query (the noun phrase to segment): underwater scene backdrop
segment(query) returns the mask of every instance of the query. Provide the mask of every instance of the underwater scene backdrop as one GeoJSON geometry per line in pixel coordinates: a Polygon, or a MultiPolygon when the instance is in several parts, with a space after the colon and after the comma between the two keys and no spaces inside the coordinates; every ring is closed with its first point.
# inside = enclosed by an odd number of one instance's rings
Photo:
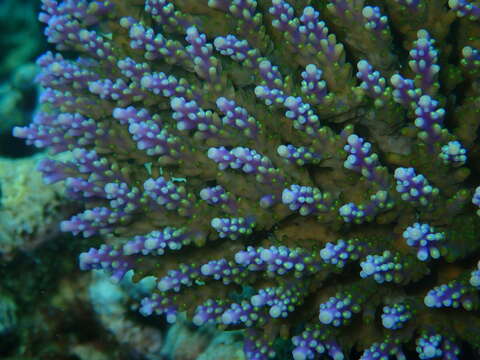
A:
{"type": "Polygon", "coordinates": [[[0,359],[18,359],[301,360],[480,359],[480,2],[460,0],[110,0],[0,1],[0,188],[0,359]]]}

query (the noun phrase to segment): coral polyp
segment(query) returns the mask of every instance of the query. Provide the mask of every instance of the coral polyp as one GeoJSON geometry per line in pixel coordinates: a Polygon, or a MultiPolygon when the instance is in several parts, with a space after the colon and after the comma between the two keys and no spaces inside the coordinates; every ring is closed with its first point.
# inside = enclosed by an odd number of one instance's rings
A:
{"type": "Polygon", "coordinates": [[[245,329],[245,358],[252,360],[276,358],[286,346],[294,360],[325,358],[344,360],[359,352],[362,360],[395,358],[402,359],[415,350],[421,359],[460,359],[463,352],[472,354],[480,348],[479,288],[480,222],[477,213],[480,206],[478,130],[479,126],[480,8],[470,1],[254,0],[110,0],[42,0],[41,21],[46,24],[45,35],[58,51],[40,56],[41,109],[30,126],[15,129],[14,135],[54,153],[70,152],[70,161],[45,160],[38,166],[48,184],[64,180],[68,194],[86,209],[61,223],[61,230],[86,237],[103,237],[105,244],[80,254],[81,269],[103,269],[117,282],[132,270],[136,281],[152,275],[157,288],[138,305],[144,316],[162,315],[171,323],[184,311],[196,325],[213,324],[224,330],[245,329]]]}

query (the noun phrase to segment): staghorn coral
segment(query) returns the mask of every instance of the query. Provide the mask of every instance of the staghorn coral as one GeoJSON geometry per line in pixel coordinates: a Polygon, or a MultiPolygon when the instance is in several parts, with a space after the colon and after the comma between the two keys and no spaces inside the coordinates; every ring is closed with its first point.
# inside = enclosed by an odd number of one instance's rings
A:
{"type": "Polygon", "coordinates": [[[161,360],[169,358],[180,360],[204,360],[208,359],[243,360],[243,344],[239,332],[220,332],[208,325],[198,328],[194,326],[182,316],[177,320],[175,324],[166,329],[146,325],[139,321],[139,316],[132,316],[132,303],[150,293],[156,285],[155,278],[151,277],[134,284],[131,281],[131,272],[127,274],[120,283],[112,283],[108,275],[101,271],[93,271],[88,292],[96,317],[107,331],[112,334],[116,341],[131,353],[130,357],[152,360],[161,360]]]}
{"type": "Polygon", "coordinates": [[[225,330],[246,328],[244,353],[247,359],[274,359],[283,339],[289,339],[294,360],[312,359],[323,356],[339,360],[350,357],[352,348],[363,352],[360,359],[406,359],[404,352],[416,350],[420,358],[457,359],[461,351],[480,348],[479,285],[480,225],[476,212],[480,206],[480,187],[475,189],[478,170],[479,38],[478,5],[465,1],[401,1],[332,0],[328,1],[241,0],[43,1],[40,20],[47,24],[45,35],[60,51],[79,52],[77,60],[48,52],[37,61],[43,70],[37,80],[45,89],[41,97],[42,108],[29,127],[15,128],[14,134],[31,144],[57,152],[72,151],[73,160],[65,162],[46,160],[38,166],[48,184],[64,180],[71,197],[85,203],[85,210],[62,223],[62,230],[87,237],[102,235],[107,243],[79,255],[81,269],[103,269],[118,281],[132,268],[137,279],[156,276],[156,291],[141,301],[140,310],[143,315],[163,315],[173,323],[180,311],[187,311],[196,325],[212,323],[225,330]]]}

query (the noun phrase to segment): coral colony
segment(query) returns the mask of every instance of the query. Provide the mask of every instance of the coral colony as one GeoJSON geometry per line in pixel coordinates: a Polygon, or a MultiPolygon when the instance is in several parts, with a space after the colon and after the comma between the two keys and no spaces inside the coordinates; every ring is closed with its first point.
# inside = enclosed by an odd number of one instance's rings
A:
{"type": "Polygon", "coordinates": [[[46,24],[45,35],[59,52],[40,56],[41,109],[30,126],[14,129],[14,135],[53,153],[71,152],[71,161],[43,160],[38,167],[47,183],[64,181],[70,196],[85,205],[84,211],[61,223],[61,230],[89,237],[101,235],[106,243],[79,255],[81,269],[104,269],[117,281],[132,269],[135,280],[154,275],[157,288],[138,305],[144,316],[164,315],[170,323],[184,310],[196,325],[214,324],[222,330],[246,329],[244,350],[247,360],[276,358],[287,347],[293,359],[347,359],[357,351],[362,360],[404,358],[413,351],[421,359],[461,359],[465,350],[474,353],[480,348],[479,290],[480,286],[480,224],[479,149],[476,143],[480,119],[480,7],[476,1],[407,0],[365,1],[359,0],[145,0],[43,0],[40,21],[46,24]]]}

